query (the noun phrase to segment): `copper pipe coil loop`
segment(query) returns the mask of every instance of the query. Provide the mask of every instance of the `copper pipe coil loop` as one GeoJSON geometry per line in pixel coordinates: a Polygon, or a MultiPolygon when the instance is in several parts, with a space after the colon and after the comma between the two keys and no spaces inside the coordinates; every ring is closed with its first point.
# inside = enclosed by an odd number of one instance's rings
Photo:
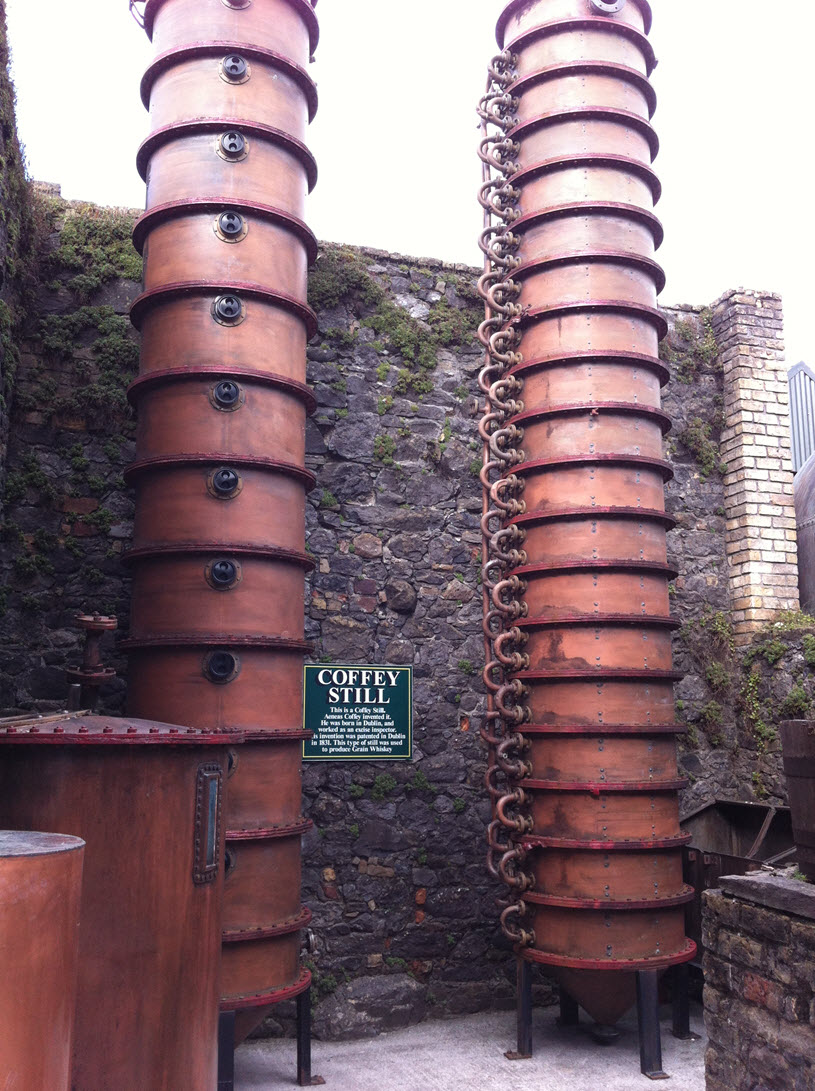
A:
{"type": "Polygon", "coordinates": [[[514,927],[509,923],[511,917],[518,916],[524,917],[528,912],[527,907],[522,899],[505,908],[500,917],[500,921],[503,932],[514,944],[523,947],[529,946],[535,943],[535,932],[518,926],[514,927]]]}
{"type": "Polygon", "coordinates": [[[515,847],[505,853],[498,865],[499,874],[505,883],[516,891],[524,892],[534,888],[534,878],[522,870],[526,855],[522,847],[515,847]]]}

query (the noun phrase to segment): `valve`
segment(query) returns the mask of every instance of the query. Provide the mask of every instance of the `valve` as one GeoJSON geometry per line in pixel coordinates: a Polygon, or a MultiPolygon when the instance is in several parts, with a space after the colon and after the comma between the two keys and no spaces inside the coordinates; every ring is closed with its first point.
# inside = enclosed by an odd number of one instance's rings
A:
{"type": "Polygon", "coordinates": [[[233,561],[225,558],[220,558],[211,562],[206,569],[206,577],[211,586],[217,590],[228,590],[235,586],[241,579],[240,566],[233,561]]]}
{"type": "Polygon", "coordinates": [[[232,54],[224,58],[221,65],[223,74],[231,81],[236,82],[243,82],[247,76],[248,72],[248,65],[245,59],[238,54],[232,54]]]}
{"type": "Polygon", "coordinates": [[[244,315],[242,303],[238,296],[231,294],[227,294],[218,297],[213,304],[213,315],[216,321],[222,324],[231,325],[235,325],[242,321],[244,315]]]}
{"type": "Polygon", "coordinates": [[[230,499],[239,493],[242,487],[242,483],[239,473],[230,467],[221,467],[211,473],[208,480],[208,490],[218,499],[230,499]]]}
{"type": "Polygon", "coordinates": [[[226,412],[230,412],[240,408],[244,400],[242,387],[232,380],[223,380],[216,384],[210,391],[210,401],[214,408],[226,412]]]}
{"type": "Polygon", "coordinates": [[[224,685],[230,683],[239,675],[241,666],[239,658],[232,652],[220,649],[209,652],[204,660],[204,674],[213,684],[224,685]]]}
{"type": "Polygon", "coordinates": [[[231,130],[222,134],[219,141],[219,149],[222,157],[233,161],[245,158],[247,151],[247,143],[245,137],[238,130],[231,130]]]}
{"type": "Polygon", "coordinates": [[[215,225],[216,232],[223,241],[232,242],[239,242],[247,235],[247,226],[244,217],[238,212],[229,210],[223,212],[216,218],[215,225]]]}

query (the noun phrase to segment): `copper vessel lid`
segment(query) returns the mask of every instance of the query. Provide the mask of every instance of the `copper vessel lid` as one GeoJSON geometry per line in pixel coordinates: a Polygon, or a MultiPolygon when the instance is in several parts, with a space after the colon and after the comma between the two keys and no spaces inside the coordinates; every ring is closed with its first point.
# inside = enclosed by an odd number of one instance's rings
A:
{"type": "Polygon", "coordinates": [[[0,719],[0,743],[110,745],[234,745],[243,741],[244,737],[241,733],[208,732],[197,728],[174,725],[148,720],[95,715],[89,712],[76,712],[44,717],[0,719]]]}
{"type": "Polygon", "coordinates": [[[75,851],[84,848],[85,843],[81,838],[69,835],[41,832],[0,830],[0,858],[4,859],[18,857],[41,856],[75,851]]]}

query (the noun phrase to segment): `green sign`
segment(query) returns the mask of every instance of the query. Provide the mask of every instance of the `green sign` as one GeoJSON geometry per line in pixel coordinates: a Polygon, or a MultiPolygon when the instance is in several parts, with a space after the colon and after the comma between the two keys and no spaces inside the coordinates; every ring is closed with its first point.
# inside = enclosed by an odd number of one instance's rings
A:
{"type": "Polygon", "coordinates": [[[304,666],[304,728],[314,735],[303,744],[303,760],[354,760],[409,759],[412,755],[412,706],[413,686],[412,667],[365,666],[328,664],[304,666]]]}

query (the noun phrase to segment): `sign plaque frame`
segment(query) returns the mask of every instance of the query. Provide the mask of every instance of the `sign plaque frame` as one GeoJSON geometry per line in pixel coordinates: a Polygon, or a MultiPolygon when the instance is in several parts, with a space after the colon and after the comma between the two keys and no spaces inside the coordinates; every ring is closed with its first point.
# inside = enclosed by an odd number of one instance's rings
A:
{"type": "Polygon", "coordinates": [[[312,733],[312,738],[303,742],[303,761],[364,761],[411,760],[413,750],[413,666],[330,664],[304,664],[303,689],[303,727],[312,733]]]}

